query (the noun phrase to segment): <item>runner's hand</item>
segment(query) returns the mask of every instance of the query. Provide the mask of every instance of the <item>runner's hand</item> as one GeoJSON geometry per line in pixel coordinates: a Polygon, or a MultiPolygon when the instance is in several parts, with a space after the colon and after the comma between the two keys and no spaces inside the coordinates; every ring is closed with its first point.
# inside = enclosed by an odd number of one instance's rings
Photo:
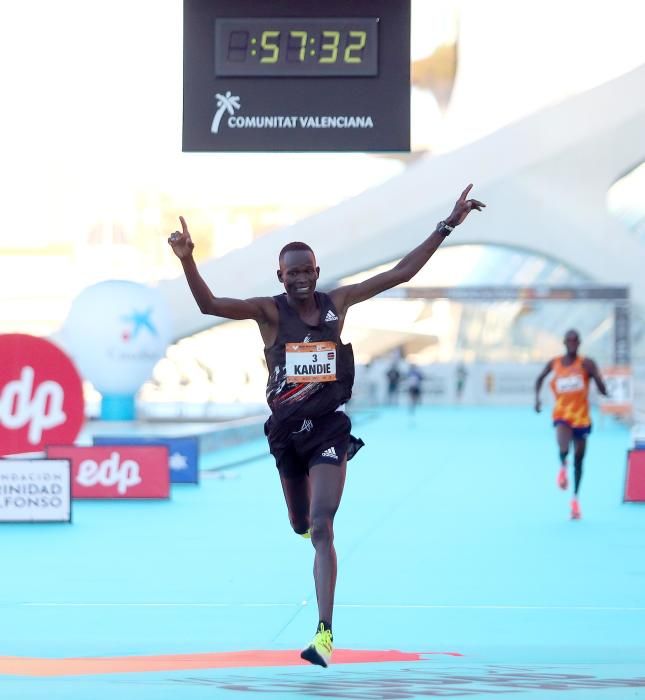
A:
{"type": "Polygon", "coordinates": [[[535,411],[538,413],[542,412],[541,411],[541,401],[538,399],[536,399],[535,404],[535,411]]]}
{"type": "Polygon", "coordinates": [[[194,248],[194,244],[189,233],[187,225],[182,215],[179,219],[182,227],[182,231],[176,231],[171,234],[168,239],[168,242],[176,256],[180,259],[185,259],[191,256],[194,248]]]}
{"type": "Polygon", "coordinates": [[[487,206],[478,200],[474,199],[466,199],[473,185],[469,184],[459,197],[450,215],[444,220],[447,224],[454,227],[462,223],[471,211],[474,210],[480,211],[487,206]]]}

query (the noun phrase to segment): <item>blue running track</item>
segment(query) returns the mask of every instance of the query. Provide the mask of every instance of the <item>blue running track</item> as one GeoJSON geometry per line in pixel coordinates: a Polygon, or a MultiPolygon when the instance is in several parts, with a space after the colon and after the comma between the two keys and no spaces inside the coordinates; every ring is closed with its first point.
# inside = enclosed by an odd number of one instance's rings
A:
{"type": "MultiPolygon", "coordinates": [[[[72,525],[0,525],[2,576],[0,587],[0,699],[5,700],[211,700],[215,698],[356,698],[497,697],[615,699],[645,698],[645,504],[622,504],[628,430],[609,419],[597,421],[590,440],[581,493],[582,521],[569,521],[569,495],[556,488],[557,449],[547,413],[538,416],[527,408],[421,408],[413,418],[403,406],[355,416],[355,431],[367,445],[349,465],[347,484],[335,525],[339,567],[334,628],[336,651],[330,669],[299,665],[298,650],[311,639],[317,618],[313,585],[311,543],[291,533],[276,470],[262,440],[244,447],[245,455],[259,456],[230,469],[202,472],[201,485],[174,485],[169,502],[74,502],[72,525]]],[[[203,466],[239,461],[239,448],[204,457],[203,466]]]]}

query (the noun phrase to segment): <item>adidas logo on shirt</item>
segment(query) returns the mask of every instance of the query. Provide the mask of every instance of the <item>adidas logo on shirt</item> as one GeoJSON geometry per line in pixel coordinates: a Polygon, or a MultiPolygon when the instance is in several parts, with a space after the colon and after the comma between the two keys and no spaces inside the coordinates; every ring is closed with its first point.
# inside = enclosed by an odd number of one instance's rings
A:
{"type": "Polygon", "coordinates": [[[322,452],[321,457],[327,457],[335,459],[338,459],[335,449],[333,446],[322,452]]]}
{"type": "Polygon", "coordinates": [[[325,318],[325,322],[333,321],[337,321],[338,317],[334,314],[332,310],[328,310],[327,314],[325,318]]]}

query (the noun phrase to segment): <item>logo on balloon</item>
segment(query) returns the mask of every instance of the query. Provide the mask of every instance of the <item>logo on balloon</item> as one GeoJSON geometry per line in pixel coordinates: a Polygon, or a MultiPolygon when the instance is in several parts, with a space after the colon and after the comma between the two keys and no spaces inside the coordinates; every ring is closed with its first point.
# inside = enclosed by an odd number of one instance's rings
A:
{"type": "Polygon", "coordinates": [[[121,319],[127,324],[124,328],[121,334],[123,341],[128,342],[137,338],[140,332],[145,331],[149,332],[154,336],[158,335],[157,331],[151,319],[153,309],[150,307],[143,311],[135,310],[130,314],[122,316],[121,319]]]}

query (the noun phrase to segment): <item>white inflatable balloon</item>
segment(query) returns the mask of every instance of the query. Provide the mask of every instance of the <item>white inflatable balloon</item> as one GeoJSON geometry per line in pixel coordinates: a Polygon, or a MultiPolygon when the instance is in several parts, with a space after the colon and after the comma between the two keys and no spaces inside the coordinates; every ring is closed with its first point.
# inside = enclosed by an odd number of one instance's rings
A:
{"type": "Polygon", "coordinates": [[[156,362],[163,357],[171,337],[170,318],[162,297],[155,289],[131,281],[112,280],[94,284],[82,291],[74,301],[64,325],[61,339],[76,362],[83,377],[91,382],[103,395],[134,395],[149,377],[156,362]]]}

